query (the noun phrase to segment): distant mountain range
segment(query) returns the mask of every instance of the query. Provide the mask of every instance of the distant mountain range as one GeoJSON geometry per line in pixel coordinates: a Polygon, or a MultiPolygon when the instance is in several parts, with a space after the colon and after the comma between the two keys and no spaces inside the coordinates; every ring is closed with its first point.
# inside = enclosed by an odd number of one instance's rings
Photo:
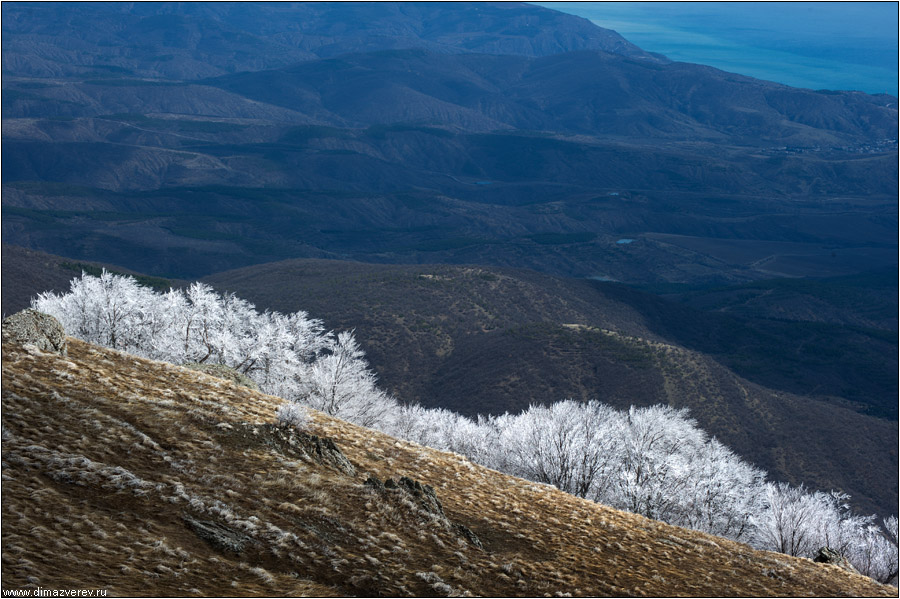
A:
{"type": "Polygon", "coordinates": [[[165,276],[198,276],[229,268],[293,257],[351,258],[371,262],[477,262],[633,282],[729,282],[781,275],[840,275],[896,262],[896,98],[799,90],[650,55],[585,20],[535,6],[512,4],[215,4],[20,4],[4,6],[3,162],[5,240],[77,258],[120,263],[165,276]]]}
{"type": "Polygon", "coordinates": [[[597,50],[654,61],[666,61],[661,57],[644,52],[613,31],[599,27],[582,18],[528,4],[514,3],[360,2],[271,2],[245,3],[223,2],[185,3],[79,3],[56,2],[43,5],[20,3],[3,7],[3,69],[24,76],[46,78],[106,74],[175,79],[199,79],[231,73],[275,68],[299,62],[353,53],[416,48],[447,54],[468,53],[543,56],[579,50],[597,50]]]}

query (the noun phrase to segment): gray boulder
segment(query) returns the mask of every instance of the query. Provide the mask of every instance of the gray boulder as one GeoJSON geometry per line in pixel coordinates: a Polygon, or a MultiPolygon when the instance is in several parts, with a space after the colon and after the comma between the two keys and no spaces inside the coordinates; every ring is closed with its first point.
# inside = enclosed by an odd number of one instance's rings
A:
{"type": "Polygon", "coordinates": [[[823,547],[818,550],[817,554],[812,561],[819,563],[825,563],[835,565],[851,572],[858,573],[858,572],[845,556],[843,556],[835,550],[828,547],[823,547]]]}
{"type": "Polygon", "coordinates": [[[228,527],[218,522],[196,519],[184,513],[182,517],[185,523],[195,534],[218,550],[241,553],[247,544],[252,542],[251,537],[237,530],[228,527]]]}
{"type": "Polygon", "coordinates": [[[379,495],[386,499],[394,495],[402,494],[412,501],[415,510],[421,513],[427,514],[430,519],[438,522],[447,529],[466,540],[470,544],[480,549],[485,549],[478,536],[470,529],[464,525],[452,522],[443,511],[443,507],[432,486],[420,482],[402,475],[396,482],[393,478],[388,478],[383,484],[378,478],[370,476],[364,484],[372,489],[379,495]]]}
{"type": "Polygon", "coordinates": [[[67,355],[67,342],[65,332],[62,326],[55,317],[32,309],[27,309],[6,318],[2,321],[2,336],[4,340],[8,340],[25,345],[32,345],[43,351],[67,355]]]}

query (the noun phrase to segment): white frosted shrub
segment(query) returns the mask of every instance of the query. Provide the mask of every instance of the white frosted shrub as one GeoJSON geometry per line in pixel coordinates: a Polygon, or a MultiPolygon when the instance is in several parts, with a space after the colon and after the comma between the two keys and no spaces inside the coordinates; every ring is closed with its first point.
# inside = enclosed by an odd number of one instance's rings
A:
{"type": "Polygon", "coordinates": [[[276,416],[279,423],[291,426],[299,430],[304,431],[308,429],[310,422],[310,415],[308,409],[297,402],[289,401],[282,403],[277,411],[276,416]]]}
{"type": "Polygon", "coordinates": [[[163,295],[142,287],[131,277],[117,275],[104,271],[99,278],[84,274],[72,281],[70,292],[64,294],[42,293],[32,303],[32,308],[56,316],[68,334],[89,342],[111,347],[144,357],[176,363],[224,364],[253,379],[263,392],[301,403],[362,426],[379,427],[391,420],[397,401],[379,389],[361,350],[350,332],[326,332],[321,321],[311,318],[303,310],[286,316],[277,312],[259,313],[252,304],[231,294],[221,295],[207,285],[197,282],[183,290],[173,289],[163,295]]]}

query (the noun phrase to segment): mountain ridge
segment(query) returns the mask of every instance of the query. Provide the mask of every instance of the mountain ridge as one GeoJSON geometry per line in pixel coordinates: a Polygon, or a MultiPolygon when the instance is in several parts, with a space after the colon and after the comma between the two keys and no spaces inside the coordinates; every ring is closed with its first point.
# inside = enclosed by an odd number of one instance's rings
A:
{"type": "Polygon", "coordinates": [[[4,233],[8,241],[86,260],[116,262],[158,276],[195,277],[246,265],[302,257],[402,263],[483,263],[637,283],[745,282],[765,276],[839,275],[896,263],[896,99],[857,93],[801,90],[694,65],[646,56],[583,19],[523,5],[257,5],[252,9],[225,4],[132,6],[10,6],[4,9],[4,233]],[[253,62],[243,48],[257,37],[240,35],[240,26],[274,35],[277,43],[302,48],[301,55],[262,49],[272,62],[253,62]],[[32,73],[18,58],[26,49],[43,51],[55,45],[71,47],[48,74],[32,73]],[[520,54],[484,54],[487,42],[554,38],[558,46],[515,50],[520,54]],[[202,73],[163,73],[186,60],[210,67],[202,73]],[[421,41],[444,35],[458,45],[452,53],[421,41]],[[302,41],[305,26],[325,36],[302,41]],[[214,66],[223,61],[236,65],[231,73],[214,66]]]}
{"type": "Polygon", "coordinates": [[[4,33],[22,36],[25,40],[5,43],[3,70],[13,69],[37,77],[77,75],[90,72],[195,79],[242,70],[255,70],[287,63],[363,51],[426,47],[435,51],[538,55],[583,48],[597,48],[654,61],[665,60],[635,47],[613,31],[596,26],[586,19],[525,3],[473,3],[464,19],[440,3],[256,3],[252,9],[216,2],[197,5],[190,3],[166,3],[125,8],[88,3],[74,10],[64,2],[39,6],[13,6],[5,8],[4,33]],[[73,38],[68,47],[54,38],[62,34],[73,38]],[[97,46],[108,48],[103,56],[90,51],[97,46]],[[148,56],[145,47],[155,48],[156,52],[148,56]]]}
{"type": "MultiPolygon", "coordinates": [[[[406,403],[449,409],[466,415],[518,413],[532,404],[548,404],[568,398],[601,400],[620,409],[660,403],[689,409],[702,427],[752,463],[780,479],[825,490],[844,489],[865,512],[892,513],[896,508],[896,482],[881,475],[896,469],[896,422],[890,415],[867,416],[865,402],[884,395],[889,401],[897,387],[880,373],[897,368],[884,358],[892,354],[889,331],[858,338],[837,325],[827,334],[800,321],[796,327],[757,317],[753,321],[700,311],[611,284],[566,279],[523,270],[441,265],[406,266],[361,264],[344,261],[301,260],[272,264],[223,273],[204,279],[221,291],[230,291],[262,308],[288,313],[303,309],[324,320],[328,329],[355,329],[382,386],[406,403]],[[860,396],[844,393],[836,373],[865,366],[871,371],[860,396]],[[860,355],[847,366],[840,355],[860,355]],[[818,349],[830,345],[830,363],[818,349]]],[[[4,245],[3,302],[7,314],[29,306],[30,298],[42,291],[65,292],[81,268],[98,275],[100,267],[4,245]]],[[[150,282],[160,289],[186,286],[187,281],[150,282]]]]}

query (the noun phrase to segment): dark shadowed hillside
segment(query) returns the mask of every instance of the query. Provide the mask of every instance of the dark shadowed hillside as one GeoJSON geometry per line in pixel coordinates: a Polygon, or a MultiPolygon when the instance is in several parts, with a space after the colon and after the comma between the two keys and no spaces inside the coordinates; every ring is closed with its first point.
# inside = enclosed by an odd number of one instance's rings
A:
{"type": "Polygon", "coordinates": [[[425,596],[467,594],[495,596],[602,595],[893,596],[896,590],[834,566],[763,552],[716,537],[669,526],[569,496],[554,489],[487,470],[455,454],[441,453],[314,413],[309,433],[331,438],[348,462],[303,449],[316,438],[273,425],[278,399],[189,370],[70,340],[67,357],[9,343],[3,343],[3,589],[102,588],[113,594],[200,595],[425,596]]]}
{"type": "MultiPolygon", "coordinates": [[[[715,287],[699,290],[670,290],[666,295],[699,309],[749,317],[775,318],[784,320],[828,323],[894,331],[898,328],[898,306],[897,302],[898,274],[897,269],[889,268],[840,277],[821,279],[800,279],[792,278],[765,280],[728,287],[715,287]]],[[[657,290],[665,294],[664,289],[657,290]]]]}
{"type": "Polygon", "coordinates": [[[84,272],[97,276],[104,269],[115,273],[132,275],[144,285],[160,290],[167,290],[170,286],[184,284],[180,281],[150,277],[113,265],[82,262],[10,245],[3,243],[2,248],[2,265],[3,269],[1,301],[3,317],[9,316],[30,306],[31,299],[39,293],[49,291],[57,293],[63,293],[69,290],[71,280],[84,272]]]}
{"type": "MultiPolygon", "coordinates": [[[[288,257],[351,258],[367,262],[475,263],[532,268],[557,274],[604,277],[626,282],[740,282],[776,276],[842,275],[896,263],[896,208],[891,194],[897,161],[889,154],[816,160],[792,157],[758,158],[749,163],[705,155],[702,150],[650,149],[615,143],[586,144],[519,134],[467,135],[400,127],[343,134],[341,130],[300,129],[295,142],[271,144],[272,136],[293,135],[288,128],[262,129],[259,144],[182,148],[183,135],[210,137],[209,133],[186,134],[180,122],[160,120],[148,123],[123,117],[96,125],[100,132],[131,137],[140,145],[148,131],[172,131],[178,150],[132,149],[104,141],[52,142],[5,138],[3,227],[6,241],[83,260],[113,262],[158,276],[189,277],[288,257]]],[[[94,129],[94,125],[78,120],[44,129],[42,124],[29,125],[25,137],[94,129]]]]}
{"type": "Polygon", "coordinates": [[[327,60],[308,62],[275,70],[232,75],[202,82],[239,95],[320,119],[320,124],[352,126],[406,122],[451,126],[469,130],[515,129],[589,135],[618,135],[641,141],[650,138],[704,140],[740,145],[780,144],[806,146],[890,138],[896,127],[896,111],[889,106],[889,99],[861,94],[826,94],[787,87],[686,63],[658,64],[600,51],[583,51],[537,58],[472,54],[439,55],[421,49],[349,55],[327,60]]]}
{"type": "Polygon", "coordinates": [[[404,401],[417,401],[431,407],[445,407],[465,414],[518,412],[532,403],[551,403],[565,398],[596,399],[621,407],[662,403],[689,408],[702,427],[759,466],[784,479],[828,489],[840,487],[877,512],[896,509],[897,481],[890,473],[896,469],[896,333],[801,322],[749,319],[700,311],[616,285],[557,278],[528,271],[446,266],[380,266],[328,261],[290,261],[224,273],[205,279],[219,289],[232,291],[262,307],[287,312],[306,309],[337,329],[355,328],[381,383],[404,401]],[[859,388],[844,390],[848,380],[857,380],[859,388]]]}

